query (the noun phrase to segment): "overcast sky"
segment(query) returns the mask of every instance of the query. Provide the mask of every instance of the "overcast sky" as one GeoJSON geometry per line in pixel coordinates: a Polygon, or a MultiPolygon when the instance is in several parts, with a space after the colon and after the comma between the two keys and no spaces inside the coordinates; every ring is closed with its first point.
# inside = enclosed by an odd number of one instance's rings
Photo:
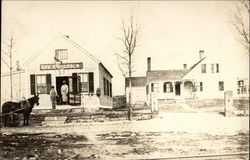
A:
{"type": "MultiPolygon", "coordinates": [[[[114,94],[124,94],[124,80],[118,68],[116,59],[114,55],[114,51],[119,51],[121,44],[117,38],[121,36],[121,21],[122,17],[126,17],[130,8],[134,8],[138,21],[142,26],[142,37],[139,39],[140,47],[135,50],[135,65],[136,71],[133,76],[141,76],[145,75],[146,67],[146,57],[152,57],[152,69],[181,69],[183,63],[191,64],[198,60],[198,52],[200,49],[205,50],[206,55],[224,60],[226,56],[229,61],[233,60],[241,72],[248,72],[248,58],[234,38],[234,34],[225,18],[225,9],[232,6],[232,2],[224,1],[160,1],[156,2],[142,1],[141,2],[111,1],[106,2],[102,1],[87,2],[73,1],[46,1],[42,2],[22,1],[2,1],[2,39],[6,42],[11,29],[15,32],[16,40],[14,58],[22,63],[46,45],[57,36],[59,32],[67,35],[89,52],[99,58],[113,75],[114,94]]],[[[2,72],[8,71],[2,62],[2,72]]],[[[3,58],[7,59],[3,54],[3,58]]]]}

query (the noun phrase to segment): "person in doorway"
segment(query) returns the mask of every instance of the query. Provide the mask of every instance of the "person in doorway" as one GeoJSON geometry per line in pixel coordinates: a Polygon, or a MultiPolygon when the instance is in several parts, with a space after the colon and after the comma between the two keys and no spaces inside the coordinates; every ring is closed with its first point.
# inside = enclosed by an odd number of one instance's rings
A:
{"type": "Polygon", "coordinates": [[[57,93],[55,89],[54,90],[54,86],[51,86],[50,95],[50,97],[52,105],[52,109],[56,109],[56,105],[57,99],[56,100],[57,94],[57,93]]]}
{"type": "Polygon", "coordinates": [[[63,82],[63,86],[62,84],[61,89],[62,100],[63,104],[68,104],[68,95],[67,97],[68,93],[68,84],[67,86],[65,79],[63,82]]]}

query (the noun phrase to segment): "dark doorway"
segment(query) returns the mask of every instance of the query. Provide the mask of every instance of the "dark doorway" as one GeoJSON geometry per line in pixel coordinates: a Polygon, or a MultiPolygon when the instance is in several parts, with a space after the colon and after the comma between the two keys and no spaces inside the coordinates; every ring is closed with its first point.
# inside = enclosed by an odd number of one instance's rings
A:
{"type": "Polygon", "coordinates": [[[67,85],[69,86],[69,84],[68,77],[66,76],[62,77],[56,77],[56,90],[58,95],[57,102],[58,105],[61,105],[62,103],[61,88],[62,84],[63,86],[63,81],[65,80],[67,85]]]}
{"type": "Polygon", "coordinates": [[[175,94],[176,96],[180,96],[181,92],[180,87],[180,82],[175,82],[175,94]]]}

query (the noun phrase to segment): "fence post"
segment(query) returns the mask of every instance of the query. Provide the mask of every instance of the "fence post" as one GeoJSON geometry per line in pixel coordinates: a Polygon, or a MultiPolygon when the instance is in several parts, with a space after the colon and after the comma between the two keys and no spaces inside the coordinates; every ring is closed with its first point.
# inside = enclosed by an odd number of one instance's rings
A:
{"type": "Polygon", "coordinates": [[[231,91],[225,91],[224,94],[224,115],[227,116],[228,116],[232,115],[233,109],[233,92],[231,91]]]}

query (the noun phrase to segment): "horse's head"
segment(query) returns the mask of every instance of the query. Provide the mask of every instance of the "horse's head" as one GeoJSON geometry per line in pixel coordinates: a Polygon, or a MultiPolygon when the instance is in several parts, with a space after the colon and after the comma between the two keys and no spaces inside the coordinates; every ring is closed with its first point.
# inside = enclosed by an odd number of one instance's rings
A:
{"type": "Polygon", "coordinates": [[[35,95],[34,95],[33,99],[34,105],[35,103],[38,107],[39,103],[39,94],[35,95]]]}

